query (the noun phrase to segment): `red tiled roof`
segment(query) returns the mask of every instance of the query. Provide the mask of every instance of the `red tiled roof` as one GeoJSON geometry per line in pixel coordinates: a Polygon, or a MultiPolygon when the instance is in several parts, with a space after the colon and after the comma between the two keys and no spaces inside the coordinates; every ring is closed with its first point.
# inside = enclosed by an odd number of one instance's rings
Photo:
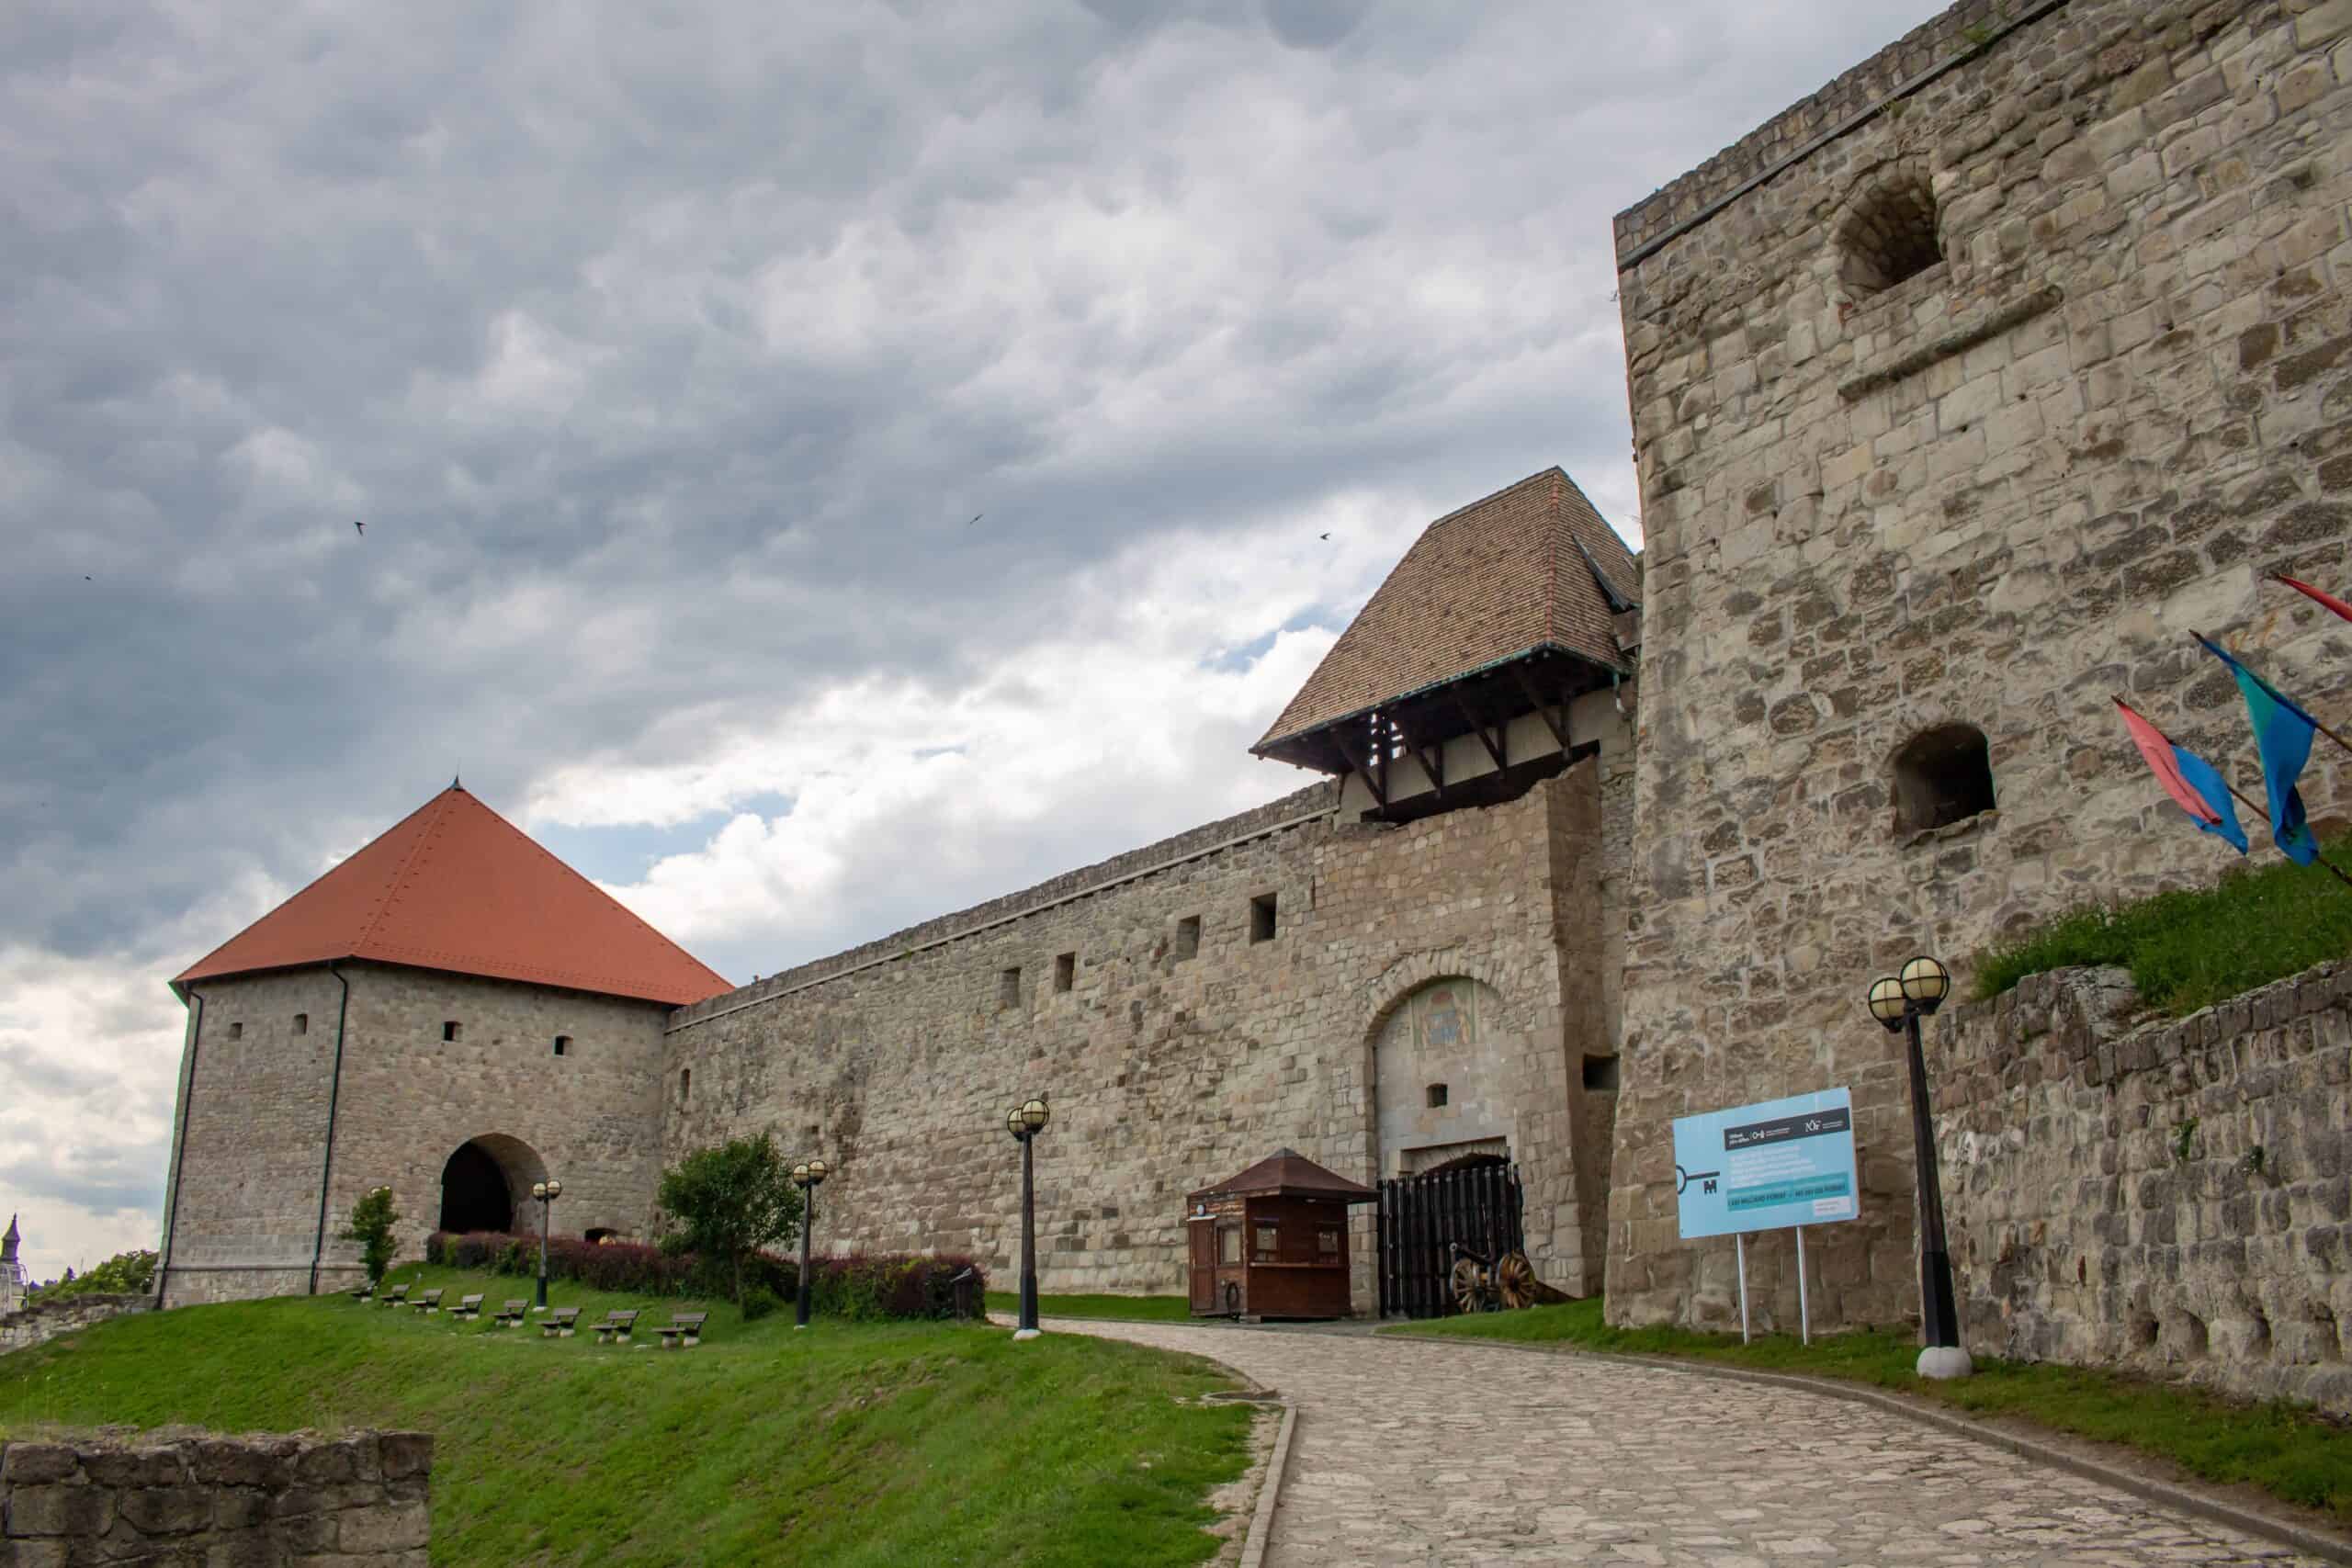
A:
{"type": "Polygon", "coordinates": [[[347,958],[390,963],[682,1005],[729,989],[729,983],[672,942],[455,784],[174,979],[173,984],[347,958]]]}
{"type": "Polygon", "coordinates": [[[1374,1200],[1376,1195],[1370,1189],[1341,1177],[1285,1146],[1227,1181],[1191,1196],[1201,1196],[1210,1192],[1269,1193],[1337,1197],[1351,1202],[1374,1200]]]}
{"type": "Polygon", "coordinates": [[[1542,648],[1554,647],[1613,670],[1628,665],[1613,635],[1610,589],[1625,601],[1638,600],[1639,570],[1634,556],[1564,470],[1555,466],[1431,523],[1340,637],[1253,751],[1542,648]]]}

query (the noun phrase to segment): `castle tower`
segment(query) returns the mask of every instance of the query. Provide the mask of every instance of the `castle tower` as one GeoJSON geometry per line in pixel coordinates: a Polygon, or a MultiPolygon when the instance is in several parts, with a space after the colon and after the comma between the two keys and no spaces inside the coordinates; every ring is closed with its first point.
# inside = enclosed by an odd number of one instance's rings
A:
{"type": "Polygon", "coordinates": [[[26,1273],[18,1255],[20,1238],[17,1215],[13,1213],[6,1234],[0,1234],[0,1314],[14,1311],[22,1304],[29,1288],[26,1273]]]}
{"type": "Polygon", "coordinates": [[[334,1288],[352,1273],[353,1248],[334,1236],[367,1190],[390,1185],[411,1256],[430,1230],[535,1228],[532,1183],[552,1174],[565,1183],[551,1225],[559,1234],[640,1233],[650,1213],[661,1148],[662,1023],[673,1008],[726,989],[725,982],[455,784],[170,982],[188,1009],[158,1285],[167,1304],[334,1288]]]}

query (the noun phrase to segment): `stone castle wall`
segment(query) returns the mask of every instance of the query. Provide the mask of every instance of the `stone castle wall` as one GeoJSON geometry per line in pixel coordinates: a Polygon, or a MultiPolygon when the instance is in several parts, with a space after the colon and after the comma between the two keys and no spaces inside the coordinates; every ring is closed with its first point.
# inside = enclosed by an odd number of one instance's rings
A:
{"type": "MultiPolygon", "coordinates": [[[[1544,1276],[1572,1291],[1596,1289],[1607,1115],[1582,1089],[1582,1056],[1610,1055],[1614,1036],[1600,972],[1611,954],[1599,913],[1605,848],[1597,759],[1507,804],[1392,826],[1341,821],[1327,785],[681,1011],[670,1031],[664,1072],[669,1158],[719,1138],[773,1127],[791,1153],[824,1153],[839,1171],[821,1191],[818,1247],[971,1251],[1002,1275],[1018,1265],[1018,1160],[1003,1118],[1021,1098],[1049,1093],[1054,1122],[1036,1145],[1042,1286],[1049,1290],[1178,1291],[1183,1289],[1182,1199],[1285,1145],[1360,1181],[1407,1163],[1408,1148],[1379,1146],[1381,1042],[1429,982],[1462,978],[1432,1039],[1449,1043],[1449,1088],[1478,1118],[1396,1127],[1412,1147],[1502,1138],[1523,1167],[1531,1250],[1544,1276]],[[1275,934],[1252,941],[1251,900],[1275,898],[1275,934]]],[[[1369,1211],[1357,1211],[1358,1308],[1370,1306],[1369,1211]]],[[[1423,1068],[1397,1059],[1388,1069],[1410,1096],[1426,1094],[1423,1068]]]]}
{"type": "Polygon", "coordinates": [[[51,1292],[37,1295],[26,1305],[0,1315],[0,1353],[28,1348],[119,1316],[153,1310],[156,1299],[150,1295],[89,1292],[61,1295],[51,1292]]]}
{"type": "Polygon", "coordinates": [[[2352,1321],[2352,1167],[2347,1167],[2346,1085],[2352,1080],[2352,969],[2324,965],[2181,1020],[2135,1021],[2137,996],[2121,969],[2075,969],[2028,977],[2016,990],[1931,1022],[1941,1178],[1964,1339],[1976,1353],[2126,1368],[2208,1382],[2240,1395],[2307,1399],[2338,1414],[2352,1412],[2352,1369],[2344,1325],[2352,1321]]]}
{"type": "Polygon", "coordinates": [[[381,1568],[421,1568],[428,1562],[429,1488],[433,1439],[429,1434],[361,1432],[329,1439],[311,1435],[119,1441],[105,1436],[0,1442],[0,1517],[5,1517],[6,1561],[31,1568],[89,1562],[329,1563],[381,1568]]]}
{"type": "MultiPolygon", "coordinates": [[[[2132,750],[2108,699],[2119,692],[2260,795],[2241,705],[2219,667],[2187,640],[2191,627],[2222,636],[2323,711],[2346,705],[2346,629],[2263,574],[2345,581],[2352,448],[2352,10],[2339,5],[2074,0],[2016,26],[1995,5],[1970,0],[1618,219],[1621,290],[1646,539],[1634,897],[1625,976],[1625,1057],[1610,1219],[1611,1315],[1620,1321],[1729,1321],[1732,1248],[1678,1241],[1668,1122],[1677,1115],[1842,1084],[1854,1089],[1865,1217],[1817,1235],[1816,1322],[1891,1322],[1917,1316],[1908,1130],[1894,1044],[1861,1010],[1869,980],[1924,949],[1961,969],[1987,941],[2067,906],[2212,879],[2229,852],[2183,826],[2132,750]],[[1893,763],[1907,741],[1951,724],[1984,732],[1998,808],[1926,833],[1898,832],[1893,763]],[[1940,261],[1884,288],[1907,212],[1931,209],[1940,261]]],[[[1794,1317],[1786,1236],[1749,1248],[1766,1322],[1794,1317]]],[[[2302,785],[2315,818],[2352,800],[2352,773],[2324,745],[2302,785]]]]}
{"type": "MultiPolygon", "coordinates": [[[[492,1142],[518,1197],[546,1173],[564,1181],[554,1225],[567,1235],[596,1227],[644,1235],[660,1164],[662,1026],[670,1010],[658,1005],[425,970],[352,962],[338,966],[351,983],[319,1289],[335,1290],[357,1279],[356,1245],[336,1239],[358,1197],[379,1184],[393,1188],[404,1253],[413,1257],[438,1221],[443,1165],[463,1143],[492,1142]],[[571,1037],[565,1055],[552,1054],[558,1033],[571,1037]],[[460,1025],[456,1043],[441,1038],[447,1021],[460,1025]]],[[[173,1168],[166,1303],[307,1292],[319,1236],[319,1206],[341,986],[325,968],[195,985],[205,1001],[191,1077],[185,1057],[180,1101],[186,1147],[173,1168]],[[293,1033],[295,1013],[308,1013],[304,1032],[293,1033]]],[[[535,1209],[517,1203],[515,1228],[537,1229],[535,1209]]]]}

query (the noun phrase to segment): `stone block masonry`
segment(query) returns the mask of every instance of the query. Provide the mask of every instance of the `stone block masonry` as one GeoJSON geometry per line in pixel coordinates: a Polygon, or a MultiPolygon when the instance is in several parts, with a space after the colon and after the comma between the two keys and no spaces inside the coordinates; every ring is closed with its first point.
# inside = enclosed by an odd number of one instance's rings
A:
{"type": "Polygon", "coordinates": [[[2241,1395],[2307,1399],[2335,1414],[2352,1414],[2352,1363],[2343,1325],[2352,1314],[2352,1167],[2346,1167],[2346,1083],[2352,1080],[2352,966],[2324,965],[2180,1020],[2144,1021],[2126,971],[2076,968],[2032,976],[1993,1001],[1964,1006],[1937,1024],[1937,1135],[1965,1341],[1979,1354],[2111,1366],[2199,1381],[2241,1395]]]}
{"type": "MultiPolygon", "coordinates": [[[[679,1012],[666,1040],[667,1158],[728,1136],[773,1127],[789,1151],[834,1160],[813,1236],[819,1248],[970,1251],[1005,1280],[1018,1266],[1018,1159],[1003,1117],[1021,1098],[1049,1094],[1054,1122],[1036,1144],[1041,1281],[1047,1291],[1174,1292],[1184,1288],[1183,1196],[1286,1145],[1356,1180],[1502,1144],[1522,1166],[1530,1252],[1545,1279],[1581,1294],[1600,1286],[1600,1200],[1612,1093],[1586,1089],[1583,1059],[1614,1053],[1601,968],[1615,956],[1601,908],[1608,874],[1599,758],[1508,802],[1395,826],[1341,821],[1326,785],[679,1012]],[[1476,1108],[1477,1122],[1380,1114],[1406,1095],[1427,1106],[1432,1089],[1383,1054],[1417,992],[1454,979],[1436,1025],[1412,1036],[1411,1062],[1445,1061],[1451,1104],[1476,1108]]],[[[1369,1310],[1373,1257],[1369,1210],[1357,1211],[1357,1304],[1369,1310]]]]}
{"type": "Polygon", "coordinates": [[[0,1316],[0,1353],[35,1346],[113,1318],[153,1310],[156,1300],[149,1295],[87,1292],[66,1295],[37,1294],[27,1305],[0,1316]]]}
{"type": "MultiPolygon", "coordinates": [[[[2120,693],[2261,797],[2241,704],[2223,673],[2186,635],[2216,634],[2324,715],[2352,706],[2352,637],[2266,575],[2352,581],[2352,11],[2304,1],[2082,0],[2019,6],[1968,0],[1617,219],[1631,406],[1645,502],[1645,629],[1623,1077],[1610,1215],[1610,1313],[1616,1322],[1732,1322],[1731,1247],[1678,1241],[1668,1123],[1684,1113],[1841,1084],[1854,1089],[1865,1218],[1817,1233],[1815,1321],[1861,1325],[1917,1318],[1910,1146],[1898,1044],[1861,1010],[1869,980],[1925,950],[1960,970],[1988,942],[2073,905],[2211,881],[2228,852],[2184,827],[2130,746],[2108,699],[2120,693]],[[1976,789],[1947,794],[1966,745],[1982,743],[1976,789]]],[[[1785,1236],[1748,1250],[1765,1322],[1792,1324],[1796,1296],[1785,1236]]],[[[2352,796],[2352,768],[2324,746],[2301,786],[2315,818],[2338,818],[2352,796]]]]}
{"type": "Polygon", "coordinates": [[[329,1562],[352,1568],[423,1568],[428,1561],[431,1436],[424,1433],[361,1432],[331,1438],[307,1434],[279,1437],[189,1437],[165,1440],[82,1436],[0,1443],[0,1506],[9,1562],[20,1568],[62,1568],[125,1562],[232,1563],[254,1568],[329,1562]]]}

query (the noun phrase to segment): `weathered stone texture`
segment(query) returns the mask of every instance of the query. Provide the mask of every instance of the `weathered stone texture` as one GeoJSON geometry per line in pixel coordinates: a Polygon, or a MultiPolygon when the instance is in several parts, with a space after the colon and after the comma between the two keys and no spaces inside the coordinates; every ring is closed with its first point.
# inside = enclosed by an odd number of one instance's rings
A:
{"type": "MultiPolygon", "coordinates": [[[[1860,1009],[1868,981],[1923,949],[1960,967],[1988,941],[2069,905],[2211,879],[2227,852],[2183,827],[2134,754],[2108,699],[2120,692],[2260,795],[2237,695],[2186,633],[2219,634],[2323,709],[2344,706],[2352,637],[2263,574],[2345,580],[2352,444],[2352,245],[2344,228],[2352,185],[2352,37],[2331,6],[2077,0],[2013,31],[1996,6],[1969,0],[1617,220],[1623,303],[1645,526],[1644,670],[1623,1079],[1610,1218],[1611,1314],[1619,1321],[1729,1321],[1731,1248],[1679,1243],[1667,1123],[1679,1114],[1844,1083],[1854,1089],[1865,1218],[1817,1233],[1816,1321],[1890,1322],[1916,1316],[1909,1140],[1893,1042],[1860,1009]],[[1986,736],[1999,808],[1926,835],[1897,835],[1891,759],[1912,738],[1948,723],[1986,736]],[[1887,234],[1920,188],[1933,193],[1941,262],[1872,292],[1887,234]],[[1782,171],[1770,166],[1934,63],[1962,62],[1782,171]]],[[[1794,1317],[1785,1236],[1749,1250],[1764,1321],[1794,1317]]],[[[2352,800],[2352,770],[2317,755],[2302,788],[2316,818],[2352,800]]]]}
{"type": "Polygon", "coordinates": [[[106,1436],[0,1442],[0,1517],[4,1517],[6,1562],[62,1567],[113,1562],[232,1563],[257,1568],[325,1562],[378,1568],[422,1568],[428,1561],[431,1435],[423,1433],[361,1432],[327,1439],[314,1435],[121,1440],[106,1436]]]}
{"type": "MultiPolygon", "coordinates": [[[[412,1257],[438,1220],[443,1165],[465,1142],[495,1140],[515,1203],[515,1228],[537,1229],[537,1210],[526,1201],[532,1179],[553,1173],[565,1182],[555,1226],[574,1235],[594,1226],[643,1235],[660,1168],[662,1026],[670,1010],[655,1004],[392,965],[350,963],[339,967],[351,985],[319,1288],[334,1289],[356,1278],[356,1246],[335,1239],[358,1196],[389,1184],[402,1213],[401,1244],[412,1257]],[[552,1054],[558,1033],[571,1037],[565,1056],[552,1054]],[[458,1042],[441,1038],[447,1021],[460,1025],[458,1042]]],[[[327,969],[194,984],[204,1003],[199,1021],[191,1008],[193,1075],[184,1058],[181,1116],[186,1131],[166,1220],[167,1304],[306,1292],[320,1237],[320,1198],[341,986],[327,969]],[[307,1031],[292,1033],[295,1013],[308,1013],[307,1031]]]]}
{"type": "Polygon", "coordinates": [[[2246,1396],[2306,1398],[2338,1413],[2352,1411],[2352,1371],[2339,1324],[2352,1314],[2346,1223],[2352,1215],[2345,1088],[2352,1071],[2352,970],[2327,964],[2178,1021],[2145,1021],[2126,971],[2077,968],[2032,976],[1995,1000],[1962,1007],[1930,1028],[1937,1038],[1937,1132],[1955,1280],[1967,1344],[1980,1354],[2125,1367],[2204,1382],[2246,1396]]]}
{"type": "MultiPolygon", "coordinates": [[[[1573,1292],[1598,1288],[1599,1217],[1585,1194],[1598,1191],[1608,1132],[1581,1089],[1582,1055],[1608,1054],[1612,1034],[1598,975],[1602,836],[1600,766],[1589,761],[1508,804],[1387,827],[1340,820],[1326,786],[680,1012],[665,1062],[670,1156],[721,1137],[773,1126],[787,1147],[836,1160],[815,1235],[819,1247],[971,1251],[1003,1276],[1018,1260],[1018,1165],[1003,1116],[1022,1097],[1049,1091],[1055,1120],[1036,1146],[1042,1283],[1048,1290],[1181,1291],[1182,1195],[1287,1145],[1357,1180],[1396,1169],[1428,1142],[1501,1136],[1523,1166],[1530,1250],[1544,1275],[1573,1292]],[[1475,1042],[1448,1059],[1452,1092],[1482,1108],[1477,1126],[1396,1124],[1400,1147],[1379,1146],[1381,1039],[1417,991],[1445,978],[1474,981],[1475,1042]],[[1276,897],[1275,936],[1251,941],[1250,900],[1276,897]],[[1180,922],[1198,919],[1197,952],[1181,957],[1180,922]],[[1057,957],[1074,953],[1070,989],[1056,990],[1057,957]]],[[[1370,1218],[1357,1213],[1358,1309],[1370,1307],[1370,1218]]],[[[1423,1094],[1425,1071],[1397,1062],[1408,1098],[1423,1094]]]]}
{"type": "Polygon", "coordinates": [[[34,1346],[113,1318],[153,1310],[156,1300],[149,1295],[85,1292],[66,1295],[37,1294],[27,1305],[0,1315],[0,1353],[34,1346]]]}

